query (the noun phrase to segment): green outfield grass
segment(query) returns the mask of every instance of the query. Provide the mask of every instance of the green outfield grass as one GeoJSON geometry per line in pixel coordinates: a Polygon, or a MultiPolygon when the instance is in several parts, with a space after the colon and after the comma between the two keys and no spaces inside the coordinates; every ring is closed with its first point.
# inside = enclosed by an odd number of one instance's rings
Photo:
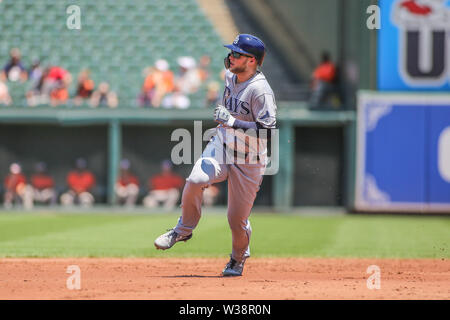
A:
{"type": "MultiPolygon", "coordinates": [[[[231,251],[231,236],[225,214],[205,214],[190,241],[181,243],[166,251],[157,251],[153,245],[153,240],[168,228],[172,227],[176,222],[178,215],[172,214],[90,214],[82,213],[70,214],[42,213],[38,214],[20,213],[1,213],[0,218],[0,257],[200,257],[227,256],[231,251]]],[[[450,258],[450,217],[394,216],[346,215],[316,217],[312,216],[261,214],[252,214],[251,221],[253,230],[251,248],[253,257],[353,257],[426,258],[450,258]]]]}

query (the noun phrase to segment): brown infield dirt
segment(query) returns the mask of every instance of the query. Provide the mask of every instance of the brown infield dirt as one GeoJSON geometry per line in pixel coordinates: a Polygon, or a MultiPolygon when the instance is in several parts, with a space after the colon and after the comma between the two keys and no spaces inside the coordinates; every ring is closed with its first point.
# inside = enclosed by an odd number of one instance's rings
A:
{"type": "Polygon", "coordinates": [[[25,299],[135,299],[158,300],[259,300],[347,299],[441,299],[448,300],[450,296],[450,259],[373,259],[301,258],[248,258],[242,277],[225,278],[220,275],[227,258],[123,258],[89,258],[47,259],[35,258],[27,259],[15,258],[0,259],[0,300],[25,299]],[[81,288],[69,290],[67,286],[68,279],[73,275],[66,271],[70,265],[77,265],[80,269],[81,288]],[[373,264],[380,268],[380,288],[369,290],[366,281],[373,273],[367,273],[367,268],[373,264]]]}

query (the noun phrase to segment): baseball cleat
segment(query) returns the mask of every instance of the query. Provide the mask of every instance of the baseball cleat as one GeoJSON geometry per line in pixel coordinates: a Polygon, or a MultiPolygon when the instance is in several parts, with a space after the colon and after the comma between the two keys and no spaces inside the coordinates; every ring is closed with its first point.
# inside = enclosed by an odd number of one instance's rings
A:
{"type": "Polygon", "coordinates": [[[170,229],[165,233],[157,238],[154,242],[155,248],[165,250],[171,248],[176,242],[183,241],[187,242],[186,241],[192,238],[192,234],[191,234],[187,236],[183,236],[177,235],[179,234],[173,230],[175,229],[170,229]]]}
{"type": "Polygon", "coordinates": [[[230,254],[230,260],[227,264],[222,272],[222,274],[224,277],[233,276],[242,276],[245,260],[244,260],[241,262],[239,262],[233,259],[230,254]]]}

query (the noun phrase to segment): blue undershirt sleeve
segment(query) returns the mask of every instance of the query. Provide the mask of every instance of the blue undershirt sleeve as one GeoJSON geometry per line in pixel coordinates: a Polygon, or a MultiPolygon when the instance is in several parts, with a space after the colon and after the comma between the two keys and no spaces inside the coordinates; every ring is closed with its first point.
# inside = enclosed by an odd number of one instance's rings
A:
{"type": "Polygon", "coordinates": [[[240,119],[235,119],[233,126],[234,129],[246,129],[244,130],[251,129],[257,130],[259,129],[257,123],[255,122],[239,120],[240,119]]]}

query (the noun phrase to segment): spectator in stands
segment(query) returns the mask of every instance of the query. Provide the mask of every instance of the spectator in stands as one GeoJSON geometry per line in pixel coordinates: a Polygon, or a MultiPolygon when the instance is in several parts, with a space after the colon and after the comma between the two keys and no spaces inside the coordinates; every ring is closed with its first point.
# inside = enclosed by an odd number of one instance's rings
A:
{"type": "Polygon", "coordinates": [[[151,104],[152,90],[154,85],[152,80],[151,75],[155,70],[156,69],[152,66],[148,67],[145,67],[142,71],[142,76],[144,77],[144,81],[141,87],[139,95],[137,101],[138,99],[138,105],[141,107],[146,107],[151,106],[151,104]]]}
{"type": "Polygon", "coordinates": [[[77,203],[84,207],[91,207],[96,200],[91,192],[96,183],[96,179],[93,173],[87,169],[87,161],[83,158],[77,158],[75,165],[75,169],[69,172],[66,179],[69,190],[61,196],[60,200],[62,204],[66,206],[70,206],[77,203]]]}
{"type": "Polygon", "coordinates": [[[51,66],[46,70],[45,75],[43,86],[43,94],[49,95],[50,101],[51,106],[56,106],[67,103],[69,97],[68,88],[72,80],[71,74],[65,69],[59,66],[51,66]]]}
{"type": "Polygon", "coordinates": [[[4,67],[0,77],[4,81],[9,81],[14,82],[18,81],[25,82],[27,79],[27,72],[21,61],[21,54],[19,49],[13,48],[10,52],[10,59],[8,63],[4,67]]]}
{"type": "Polygon", "coordinates": [[[166,95],[174,90],[174,76],[173,72],[169,68],[169,64],[165,59],[160,59],[155,62],[154,67],[144,69],[145,78],[144,83],[141,90],[140,101],[140,106],[146,106],[159,107],[165,95],[166,95]]]}
{"type": "Polygon", "coordinates": [[[42,94],[43,82],[44,78],[47,74],[45,72],[42,68],[38,59],[35,59],[32,64],[31,68],[28,72],[30,85],[26,94],[27,102],[29,106],[35,106],[42,103],[46,103],[47,99],[42,99],[42,94]]]}
{"type": "Polygon", "coordinates": [[[41,66],[40,60],[38,59],[34,59],[30,68],[28,72],[28,80],[34,85],[36,85],[41,79],[44,73],[44,71],[41,66]]]}
{"type": "Polygon", "coordinates": [[[141,88],[141,91],[138,98],[138,102],[139,106],[144,107],[146,107],[151,106],[152,94],[153,94],[154,82],[152,78],[152,74],[156,71],[154,67],[147,67],[142,70],[142,74],[144,77],[144,82],[141,88]]]}
{"type": "Polygon", "coordinates": [[[101,82],[98,87],[92,94],[90,100],[91,107],[95,108],[101,106],[106,106],[110,108],[116,108],[118,105],[118,99],[117,95],[114,91],[110,90],[109,84],[105,82],[101,82]]]}
{"type": "Polygon", "coordinates": [[[0,77],[0,105],[5,105],[7,106],[11,104],[12,103],[12,99],[9,93],[9,90],[7,85],[0,77]]]}
{"type": "Polygon", "coordinates": [[[35,203],[37,202],[46,204],[55,205],[57,200],[57,196],[56,191],[54,188],[54,181],[52,177],[47,173],[47,166],[45,162],[40,162],[35,165],[35,173],[31,177],[31,185],[33,189],[33,199],[35,203]]]}
{"type": "Polygon", "coordinates": [[[162,103],[162,107],[166,108],[170,108],[185,109],[189,107],[191,103],[190,98],[185,94],[176,86],[175,87],[173,92],[168,94],[163,98],[162,103]]]}
{"type": "Polygon", "coordinates": [[[120,163],[120,172],[118,180],[115,186],[115,190],[117,198],[119,204],[123,204],[128,207],[134,207],[136,203],[139,192],[139,181],[137,177],[130,172],[130,161],[127,159],[123,159],[120,163]]]}
{"type": "Polygon", "coordinates": [[[312,75],[311,90],[310,104],[310,108],[326,107],[330,96],[334,90],[334,86],[336,75],[336,68],[332,61],[330,60],[330,56],[328,52],[322,52],[321,62],[318,66],[314,71],[312,75]]]}
{"type": "Polygon", "coordinates": [[[181,56],[177,60],[179,67],[179,73],[175,79],[175,83],[177,87],[181,90],[181,92],[188,95],[197,92],[201,84],[201,79],[198,71],[196,67],[196,63],[194,58],[189,56],[181,56]]]}
{"type": "Polygon", "coordinates": [[[203,196],[203,205],[209,207],[213,206],[216,202],[219,194],[220,193],[219,188],[215,185],[211,185],[204,189],[203,196]]]}
{"type": "Polygon", "coordinates": [[[17,163],[12,163],[10,166],[10,171],[5,179],[4,184],[5,189],[4,200],[4,205],[6,209],[12,208],[13,204],[22,203],[25,209],[31,209],[33,206],[33,201],[32,188],[27,184],[27,180],[25,176],[22,172],[21,166],[17,163]]]}
{"type": "Polygon", "coordinates": [[[172,164],[170,160],[166,160],[162,162],[162,172],[156,175],[152,176],[149,180],[149,194],[143,199],[143,203],[145,207],[150,208],[156,208],[161,202],[165,209],[170,210],[175,208],[180,196],[180,190],[184,184],[184,179],[172,171],[172,164]]]}
{"type": "Polygon", "coordinates": [[[210,56],[206,55],[203,55],[199,60],[199,65],[198,69],[200,80],[202,83],[207,81],[209,79],[210,75],[210,68],[211,60],[210,56]]]}
{"type": "Polygon", "coordinates": [[[86,100],[90,98],[94,90],[95,85],[94,81],[90,78],[90,72],[88,69],[84,69],[79,73],[78,78],[77,89],[76,94],[73,101],[75,105],[79,106],[80,105],[86,100]]]}
{"type": "Polygon", "coordinates": [[[225,76],[227,69],[223,68],[220,73],[219,76],[222,81],[225,81],[225,76]]]}
{"type": "Polygon", "coordinates": [[[215,108],[220,101],[220,95],[219,88],[220,90],[220,85],[217,81],[212,81],[208,83],[206,97],[206,107],[208,107],[215,108]]]}

